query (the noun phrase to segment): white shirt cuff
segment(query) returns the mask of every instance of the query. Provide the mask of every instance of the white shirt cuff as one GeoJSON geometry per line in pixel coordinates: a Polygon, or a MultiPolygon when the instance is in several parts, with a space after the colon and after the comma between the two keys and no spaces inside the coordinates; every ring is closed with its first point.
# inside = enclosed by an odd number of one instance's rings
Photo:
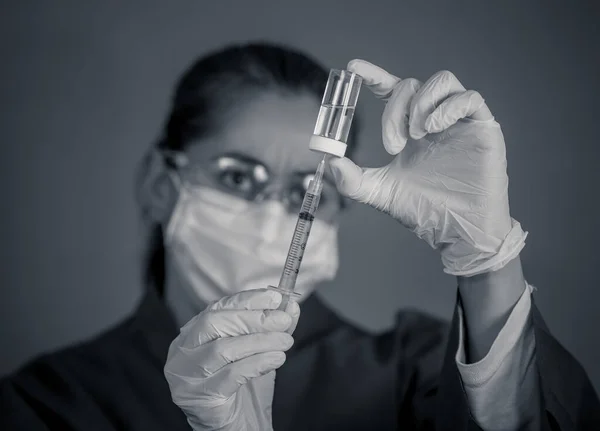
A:
{"type": "Polygon", "coordinates": [[[475,363],[467,364],[465,350],[465,329],[462,306],[458,306],[459,330],[459,343],[455,359],[469,403],[472,415],[484,430],[507,429],[515,429],[528,418],[529,398],[535,385],[534,370],[535,345],[534,330],[530,319],[531,301],[531,293],[535,288],[527,283],[527,287],[513,309],[507,321],[484,358],[475,363]]]}

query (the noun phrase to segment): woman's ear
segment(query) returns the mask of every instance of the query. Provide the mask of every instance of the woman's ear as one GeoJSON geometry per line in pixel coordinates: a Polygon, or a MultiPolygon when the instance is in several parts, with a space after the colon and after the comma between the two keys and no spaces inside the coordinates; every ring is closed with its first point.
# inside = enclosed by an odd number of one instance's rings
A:
{"type": "Polygon", "coordinates": [[[167,224],[178,198],[178,191],[168,172],[163,156],[157,150],[152,149],[144,158],[137,175],[136,188],[137,201],[141,211],[143,219],[147,222],[153,224],[159,223],[163,226],[167,224]]]}

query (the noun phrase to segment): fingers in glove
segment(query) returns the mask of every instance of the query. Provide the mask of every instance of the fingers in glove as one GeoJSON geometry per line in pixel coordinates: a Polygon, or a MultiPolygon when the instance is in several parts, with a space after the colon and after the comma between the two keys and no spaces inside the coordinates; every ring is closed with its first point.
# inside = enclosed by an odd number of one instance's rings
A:
{"type": "Polygon", "coordinates": [[[288,350],[292,347],[294,340],[292,336],[285,332],[272,332],[268,333],[260,333],[234,337],[223,338],[215,340],[194,349],[188,349],[184,352],[186,356],[193,358],[192,362],[199,365],[190,371],[193,377],[208,377],[227,365],[254,355],[262,353],[278,351],[284,352],[288,350]]]}
{"type": "Polygon", "coordinates": [[[256,289],[244,291],[228,296],[222,298],[208,307],[210,311],[227,310],[254,310],[277,309],[282,300],[282,296],[279,292],[264,288],[266,289],[256,289]]]}
{"type": "Polygon", "coordinates": [[[255,310],[230,310],[210,311],[206,310],[198,315],[194,325],[185,333],[179,334],[184,339],[179,341],[180,344],[189,348],[193,348],[219,338],[229,337],[233,337],[263,332],[283,332],[288,330],[291,326],[293,322],[293,318],[286,312],[275,310],[269,310],[266,312],[255,310]]]}
{"type": "Polygon", "coordinates": [[[410,78],[402,81],[395,87],[387,103],[382,116],[382,134],[384,146],[387,152],[392,155],[395,155],[402,151],[409,137],[409,114],[411,106],[411,102],[423,84],[416,79],[410,78]]]}
{"type": "Polygon", "coordinates": [[[300,315],[300,308],[298,303],[291,298],[290,298],[287,305],[285,312],[289,314],[292,318],[292,322],[290,326],[286,331],[290,336],[294,332],[298,323],[300,315]]]}
{"type": "Polygon", "coordinates": [[[425,126],[425,121],[447,97],[466,91],[455,75],[448,71],[441,71],[434,74],[420,89],[417,94],[413,99],[411,103],[409,123],[409,132],[411,137],[416,140],[424,137],[427,133],[425,126]]]}
{"type": "Polygon", "coordinates": [[[401,79],[393,75],[381,68],[364,60],[356,59],[348,62],[347,70],[357,74],[363,79],[363,84],[372,91],[375,96],[382,100],[386,100],[391,96],[393,91],[397,84],[401,82],[401,79]]]}
{"type": "Polygon", "coordinates": [[[360,192],[364,170],[349,159],[345,157],[343,158],[330,158],[329,168],[331,171],[335,181],[337,189],[342,195],[351,199],[359,200],[355,198],[360,194],[360,192]]]}
{"type": "Polygon", "coordinates": [[[273,351],[254,355],[227,365],[208,378],[207,386],[211,386],[213,382],[218,385],[218,393],[225,397],[229,397],[233,395],[245,384],[253,379],[264,375],[281,367],[286,359],[285,353],[280,351],[273,351]]]}
{"type": "MultiPolygon", "coordinates": [[[[472,90],[468,90],[451,96],[445,100],[429,115],[424,124],[424,127],[427,133],[438,133],[445,130],[454,124],[459,120],[465,118],[471,118],[485,107],[489,111],[482,96],[476,91],[472,90]]],[[[493,118],[490,111],[489,119],[493,118]]]]}
{"type": "MultiPolygon", "coordinates": [[[[388,166],[377,168],[362,168],[358,166],[348,158],[334,158],[330,160],[330,168],[334,177],[338,191],[344,196],[361,203],[370,204],[376,200],[376,194],[382,191],[381,186],[385,178],[388,166]]],[[[377,208],[383,210],[383,208],[377,208]]]]}

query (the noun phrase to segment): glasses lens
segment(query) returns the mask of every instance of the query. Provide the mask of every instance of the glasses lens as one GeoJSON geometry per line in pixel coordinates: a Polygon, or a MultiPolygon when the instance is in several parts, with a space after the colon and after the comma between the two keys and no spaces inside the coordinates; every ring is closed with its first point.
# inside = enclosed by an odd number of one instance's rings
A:
{"type": "MultiPolygon", "coordinates": [[[[177,168],[183,180],[193,186],[206,186],[215,188],[225,193],[251,201],[257,201],[270,198],[282,199],[290,213],[296,215],[300,211],[305,194],[314,175],[296,175],[282,181],[271,178],[267,170],[263,165],[252,163],[233,157],[218,157],[211,163],[205,165],[197,164],[189,164],[177,168]]],[[[335,186],[325,179],[316,217],[327,221],[332,221],[340,210],[342,200],[335,186]]]]}
{"type": "Polygon", "coordinates": [[[212,187],[229,194],[248,200],[253,200],[268,181],[268,175],[266,170],[263,166],[244,162],[232,157],[221,157],[206,165],[196,164],[186,166],[180,170],[184,180],[191,185],[212,187]]]}
{"type": "MultiPolygon", "coordinates": [[[[316,216],[319,219],[323,219],[330,222],[338,213],[341,208],[341,198],[335,186],[326,180],[323,183],[323,187],[316,216]]],[[[314,176],[310,175],[299,177],[289,185],[287,196],[288,207],[290,211],[296,213],[300,211],[305,194],[307,192],[310,182],[314,176]]]]}

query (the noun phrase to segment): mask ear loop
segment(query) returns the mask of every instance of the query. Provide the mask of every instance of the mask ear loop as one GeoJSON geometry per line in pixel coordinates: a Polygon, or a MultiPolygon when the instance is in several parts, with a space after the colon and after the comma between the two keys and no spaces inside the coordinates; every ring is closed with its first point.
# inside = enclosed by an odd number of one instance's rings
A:
{"type": "Polygon", "coordinates": [[[167,174],[171,180],[174,184],[175,187],[179,194],[181,194],[182,190],[185,188],[184,183],[177,171],[175,169],[168,167],[167,170],[167,174]]]}
{"type": "Polygon", "coordinates": [[[167,174],[174,184],[179,193],[184,187],[184,183],[179,174],[179,169],[187,165],[188,165],[189,161],[186,155],[180,152],[171,150],[157,149],[157,154],[163,161],[167,170],[167,174]]]}
{"type": "Polygon", "coordinates": [[[157,154],[163,161],[168,176],[173,183],[178,195],[175,205],[172,211],[171,217],[165,229],[165,238],[170,238],[175,227],[178,223],[178,214],[180,214],[179,208],[182,204],[184,191],[186,188],[182,179],[178,171],[178,169],[188,164],[188,159],[186,155],[176,151],[157,149],[157,154]]]}

